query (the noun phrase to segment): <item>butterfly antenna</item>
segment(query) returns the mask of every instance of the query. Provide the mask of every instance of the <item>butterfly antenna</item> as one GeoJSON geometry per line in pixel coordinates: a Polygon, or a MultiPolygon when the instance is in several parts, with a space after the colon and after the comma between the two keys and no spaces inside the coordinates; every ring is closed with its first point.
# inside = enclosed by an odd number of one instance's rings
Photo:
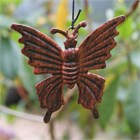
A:
{"type": "Polygon", "coordinates": [[[62,30],[54,28],[52,28],[50,32],[52,33],[50,34],[54,34],[58,33],[66,37],[67,39],[67,33],[62,30]]]}
{"type": "Polygon", "coordinates": [[[78,35],[78,31],[82,26],[83,28],[87,26],[87,22],[85,21],[83,21],[79,23],[75,28],[73,32],[74,37],[77,33],[78,35]]]}

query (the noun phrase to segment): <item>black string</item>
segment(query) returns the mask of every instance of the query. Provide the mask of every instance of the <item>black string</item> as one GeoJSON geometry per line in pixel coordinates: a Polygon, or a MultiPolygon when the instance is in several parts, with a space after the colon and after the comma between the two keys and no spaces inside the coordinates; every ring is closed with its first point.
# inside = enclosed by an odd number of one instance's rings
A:
{"type": "Polygon", "coordinates": [[[74,20],[74,14],[75,4],[74,0],[73,0],[72,5],[72,23],[74,20]]]}
{"type": "Polygon", "coordinates": [[[74,24],[78,18],[80,14],[81,10],[80,8],[78,12],[78,13],[75,19],[74,20],[74,15],[75,5],[75,1],[73,0],[72,5],[72,19],[71,28],[74,29],[74,24]]]}

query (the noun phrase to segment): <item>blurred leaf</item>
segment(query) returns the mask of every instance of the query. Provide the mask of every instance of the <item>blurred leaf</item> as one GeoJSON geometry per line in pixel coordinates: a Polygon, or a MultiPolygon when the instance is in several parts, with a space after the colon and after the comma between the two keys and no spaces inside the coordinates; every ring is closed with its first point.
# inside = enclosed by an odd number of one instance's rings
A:
{"type": "Polygon", "coordinates": [[[5,28],[9,29],[10,25],[14,22],[14,19],[10,17],[0,14],[0,29],[3,30],[1,29],[5,28]]]}
{"type": "MultiPolygon", "coordinates": [[[[123,22],[118,28],[119,33],[120,31],[119,38],[124,39],[129,39],[131,37],[133,30],[133,19],[134,18],[130,17],[126,19],[125,22],[123,22]]],[[[115,11],[115,18],[117,16],[124,15],[128,10],[128,9],[125,4],[126,3],[119,4],[121,3],[117,3],[115,11]]]]}
{"type": "Polygon", "coordinates": [[[60,29],[65,30],[66,26],[67,19],[68,13],[68,0],[61,0],[58,6],[58,8],[56,14],[56,27],[60,29]]]}
{"type": "Polygon", "coordinates": [[[140,132],[139,131],[139,121],[140,109],[139,111],[140,106],[139,102],[140,96],[140,80],[135,80],[132,84],[131,82],[131,86],[129,87],[130,89],[125,103],[124,108],[124,114],[131,129],[134,133],[140,132]]]}
{"type": "Polygon", "coordinates": [[[119,128],[119,133],[126,135],[127,135],[128,138],[128,136],[132,137],[132,133],[130,128],[126,120],[126,118],[122,118],[121,120],[122,121],[118,123],[119,127],[118,130],[119,128]]]}
{"type": "Polygon", "coordinates": [[[6,4],[6,5],[10,3],[18,4],[20,1],[21,0],[1,0],[1,4],[0,2],[1,6],[2,4],[6,4]]]}
{"type": "Polygon", "coordinates": [[[24,87],[28,92],[29,94],[30,99],[35,99],[36,98],[36,94],[34,93],[36,93],[35,86],[36,82],[35,81],[35,75],[33,74],[33,70],[32,69],[27,63],[25,60],[25,58],[21,63],[20,69],[19,72],[19,76],[24,87]]]}
{"type": "Polygon", "coordinates": [[[125,12],[126,14],[127,8],[124,3],[116,3],[115,12],[115,16],[119,16],[123,14],[123,16],[125,12]]]}
{"type": "Polygon", "coordinates": [[[113,72],[113,73],[121,74],[126,71],[127,68],[127,62],[126,62],[126,58],[123,57],[121,57],[121,59],[118,59],[119,60],[115,59],[114,61],[112,61],[112,63],[109,66],[107,70],[108,73],[112,73],[113,72]],[[117,61],[116,61],[117,60],[117,61]]]}
{"type": "Polygon", "coordinates": [[[140,29],[140,17],[138,18],[137,19],[136,29],[140,29]]]}
{"type": "Polygon", "coordinates": [[[112,81],[109,86],[106,90],[103,96],[103,98],[101,104],[99,106],[100,117],[99,118],[99,122],[101,126],[101,127],[105,128],[105,127],[109,121],[113,112],[113,111],[115,107],[116,99],[117,88],[118,90],[119,77],[117,74],[116,76],[113,80],[112,78],[112,81]]]}
{"type": "MultiPolygon", "coordinates": [[[[18,5],[19,4],[21,0],[0,0],[0,13],[5,13],[3,14],[11,15],[13,11],[17,4],[18,5]]],[[[9,18],[10,18],[10,17],[9,16],[9,18]]]]}
{"type": "Polygon", "coordinates": [[[6,37],[1,37],[0,52],[0,70],[4,76],[10,79],[14,79],[17,75],[19,69],[19,65],[20,55],[18,46],[10,39],[6,37]]]}
{"type": "Polygon", "coordinates": [[[118,2],[122,4],[123,2],[124,4],[124,0],[118,0],[118,2]]]}
{"type": "Polygon", "coordinates": [[[133,30],[132,26],[133,24],[133,19],[130,17],[126,19],[125,22],[121,24],[118,28],[119,32],[120,32],[119,37],[123,39],[129,38],[127,39],[129,39],[132,34],[133,30]]]}
{"type": "Polygon", "coordinates": [[[140,60],[139,62],[140,58],[140,53],[138,52],[132,52],[131,55],[132,60],[133,64],[135,64],[139,69],[140,67],[140,60]]]}
{"type": "Polygon", "coordinates": [[[46,11],[44,5],[44,0],[34,0],[34,3],[33,0],[25,0],[23,1],[22,1],[20,5],[15,9],[14,13],[14,17],[18,19],[19,20],[21,21],[19,22],[25,23],[29,23],[33,25],[37,24],[36,23],[35,21],[41,16],[47,14],[45,13],[46,11]]]}
{"type": "Polygon", "coordinates": [[[113,80],[114,80],[115,76],[114,74],[110,74],[107,78],[105,83],[105,87],[109,87],[109,86],[113,80]]]}

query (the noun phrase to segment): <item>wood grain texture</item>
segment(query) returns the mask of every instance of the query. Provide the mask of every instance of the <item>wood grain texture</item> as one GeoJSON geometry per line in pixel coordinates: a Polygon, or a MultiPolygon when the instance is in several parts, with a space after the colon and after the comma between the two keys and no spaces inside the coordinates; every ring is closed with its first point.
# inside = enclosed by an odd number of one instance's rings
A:
{"type": "Polygon", "coordinates": [[[47,108],[47,112],[44,118],[44,122],[49,122],[52,113],[58,110],[64,103],[62,92],[64,84],[65,86],[66,84],[69,88],[73,88],[76,83],[79,90],[79,94],[78,103],[82,105],[85,108],[90,109],[94,117],[98,119],[99,115],[97,109],[95,108],[95,104],[100,103],[103,95],[103,91],[105,82],[105,79],[99,75],[88,73],[88,70],[105,68],[106,66],[105,61],[111,57],[110,51],[115,47],[116,43],[114,37],[118,35],[118,31],[115,28],[125,20],[125,16],[120,16],[109,21],[105,23],[98,28],[90,34],[87,37],[81,44],[77,49],[76,47],[78,34],[78,30],[82,27],[87,26],[85,21],[78,24],[78,26],[74,28],[72,34],[68,34],[71,27],[65,32],[61,30],[57,29],[52,29],[51,33],[55,34],[56,33],[60,33],[66,37],[66,41],[64,42],[65,50],[62,50],[60,46],[50,38],[37,30],[27,26],[18,24],[12,24],[11,28],[18,32],[23,36],[19,40],[20,43],[24,44],[22,51],[23,54],[29,58],[28,63],[34,67],[34,74],[44,74],[48,73],[53,75],[52,76],[42,81],[36,85],[37,93],[40,102],[41,108],[47,108]]]}

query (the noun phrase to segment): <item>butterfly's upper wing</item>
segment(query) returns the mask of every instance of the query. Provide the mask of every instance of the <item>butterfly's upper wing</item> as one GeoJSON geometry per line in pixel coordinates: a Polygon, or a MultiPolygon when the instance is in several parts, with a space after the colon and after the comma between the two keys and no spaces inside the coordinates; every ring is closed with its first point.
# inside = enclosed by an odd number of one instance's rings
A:
{"type": "Polygon", "coordinates": [[[20,43],[24,44],[24,46],[22,50],[22,53],[30,59],[28,61],[29,65],[30,65],[34,67],[34,73],[37,74],[45,74],[47,73],[54,74],[56,75],[61,73],[62,59],[61,55],[62,51],[60,47],[50,38],[37,30],[27,26],[19,24],[12,24],[11,28],[15,30],[21,34],[22,36],[19,40],[20,43]]]}
{"type": "Polygon", "coordinates": [[[18,24],[12,24],[11,28],[15,30],[21,34],[22,36],[19,40],[20,43],[24,44],[24,46],[22,50],[22,53],[30,59],[28,61],[29,65],[30,65],[34,67],[34,73],[37,74],[44,74],[48,73],[53,75],[52,76],[42,81],[36,85],[37,93],[37,94],[39,98],[40,104],[42,108],[47,108],[48,110],[44,118],[44,121],[47,122],[50,120],[51,115],[53,112],[58,110],[64,103],[62,95],[62,91],[63,85],[61,69],[62,71],[62,51],[60,47],[50,38],[44,34],[30,27],[18,24]]]}
{"type": "Polygon", "coordinates": [[[99,117],[98,116],[97,110],[96,110],[94,105],[97,103],[101,102],[101,98],[103,94],[103,92],[105,80],[103,77],[93,74],[87,73],[89,70],[94,69],[99,69],[107,67],[105,61],[111,57],[110,51],[115,47],[116,43],[114,39],[114,37],[118,35],[118,33],[116,29],[117,26],[125,20],[125,18],[124,16],[120,16],[120,17],[115,18],[105,23],[98,28],[89,35],[82,43],[79,48],[79,69],[80,73],[78,79],[77,86],[78,84],[79,93],[79,97],[78,102],[84,106],[86,108],[91,110],[95,118],[99,117]]]}
{"type": "Polygon", "coordinates": [[[105,61],[111,57],[110,51],[115,47],[116,43],[114,39],[114,37],[118,35],[119,34],[117,30],[116,29],[117,26],[125,20],[125,18],[124,16],[120,16],[120,17],[115,18],[105,23],[98,28],[90,34],[88,36],[82,43],[79,48],[80,58],[80,71],[83,72],[93,69],[98,69],[105,68],[106,66],[105,61]]]}

